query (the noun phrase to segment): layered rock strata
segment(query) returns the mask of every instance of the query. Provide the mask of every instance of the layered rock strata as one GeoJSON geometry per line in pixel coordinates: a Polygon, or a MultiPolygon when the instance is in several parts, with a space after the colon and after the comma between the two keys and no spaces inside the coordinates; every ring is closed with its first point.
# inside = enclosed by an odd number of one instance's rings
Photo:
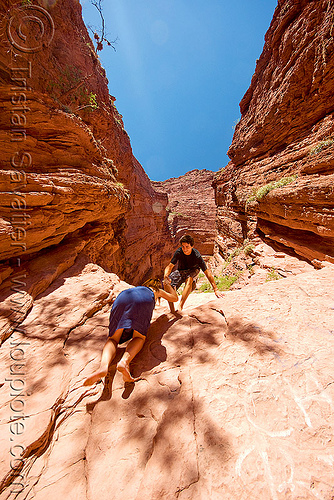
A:
{"type": "Polygon", "coordinates": [[[218,207],[218,226],[220,251],[224,255],[256,233],[270,241],[274,241],[283,249],[292,251],[316,265],[325,260],[334,262],[334,196],[333,192],[334,170],[334,61],[332,55],[334,49],[333,32],[334,6],[326,0],[292,2],[284,0],[279,2],[269,29],[265,37],[264,49],[257,63],[250,87],[240,103],[241,119],[236,128],[232,144],[228,151],[231,161],[217,176],[214,183],[216,200],[218,207]]]}
{"type": "MultiPolygon", "coordinates": [[[[138,285],[149,273],[160,273],[172,250],[166,215],[167,196],[155,191],[138,161],[133,156],[129,138],[124,129],[122,118],[115,106],[115,98],[109,95],[105,74],[82,19],[79,1],[14,2],[3,0],[0,3],[1,35],[0,68],[0,146],[1,150],[0,177],[0,269],[3,327],[18,314],[22,319],[31,306],[33,299],[81,254],[131,282],[138,285]],[[66,255],[63,263],[58,255],[66,255]],[[41,275],[48,275],[48,279],[41,279],[41,275]]],[[[9,334],[5,331],[3,339],[9,334]]]]}
{"type": "Polygon", "coordinates": [[[171,234],[177,244],[180,237],[186,233],[190,234],[194,237],[195,243],[195,247],[204,255],[212,255],[214,251],[214,246],[216,238],[216,220],[215,222],[216,210],[214,191],[212,185],[214,173],[205,169],[201,170],[195,169],[177,178],[172,178],[162,182],[152,182],[155,189],[168,194],[168,223],[171,234]]]}

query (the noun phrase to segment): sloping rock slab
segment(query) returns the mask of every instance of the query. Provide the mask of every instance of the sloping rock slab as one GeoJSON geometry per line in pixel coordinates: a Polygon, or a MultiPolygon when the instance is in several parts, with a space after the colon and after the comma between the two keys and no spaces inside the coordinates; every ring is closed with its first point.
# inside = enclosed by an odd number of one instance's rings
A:
{"type": "MultiPolygon", "coordinates": [[[[0,500],[10,498],[15,487],[13,455],[24,449],[20,477],[24,490],[15,497],[21,499],[51,500],[63,497],[67,500],[88,499],[135,500],[182,499],[239,500],[332,499],[334,492],[333,396],[334,392],[332,361],[334,353],[334,268],[330,266],[323,269],[225,294],[224,299],[212,301],[194,308],[188,306],[183,313],[175,316],[168,313],[165,303],[157,306],[146,344],[132,364],[132,374],[140,379],[134,384],[124,387],[120,375],[112,364],[105,383],[91,388],[81,387],[82,380],[98,366],[101,349],[105,340],[109,306],[103,306],[100,311],[83,322],[71,300],[67,315],[64,309],[54,307],[54,320],[47,314],[51,305],[55,303],[54,289],[37,301],[26,321],[26,339],[31,345],[25,347],[26,373],[20,377],[26,382],[26,395],[20,398],[26,403],[24,425],[21,435],[10,433],[10,419],[12,414],[9,382],[4,379],[1,389],[2,404],[1,447],[3,454],[1,477],[6,485],[0,500]],[[72,325],[76,316],[82,324],[76,328],[72,325]]],[[[5,373],[10,373],[11,344],[9,340],[1,347],[5,373]]],[[[83,294],[83,285],[77,289],[77,307],[88,304],[88,290],[83,294]]]]}

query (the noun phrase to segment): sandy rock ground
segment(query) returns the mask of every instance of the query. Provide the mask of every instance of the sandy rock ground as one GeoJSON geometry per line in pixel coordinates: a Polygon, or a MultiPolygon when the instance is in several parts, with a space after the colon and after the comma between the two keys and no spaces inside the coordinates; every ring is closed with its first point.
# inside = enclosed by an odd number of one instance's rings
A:
{"type": "Polygon", "coordinates": [[[120,348],[104,382],[88,388],[81,383],[99,364],[101,350],[105,342],[110,306],[115,296],[128,285],[94,265],[88,265],[75,275],[64,274],[36,300],[21,329],[3,344],[1,351],[0,412],[1,470],[1,500],[10,498],[43,500],[63,497],[67,500],[108,498],[113,500],[204,499],[251,500],[316,499],[331,500],[334,493],[333,470],[333,391],[334,317],[333,266],[227,292],[222,300],[209,293],[192,293],[181,314],[171,315],[164,300],[156,307],[145,346],[131,364],[132,374],[139,379],[136,383],[124,386],[121,375],[114,367],[125,347],[120,348]]]}
{"type": "MultiPolygon", "coordinates": [[[[259,238],[255,238],[252,242],[239,247],[225,260],[218,255],[205,257],[208,266],[215,277],[218,284],[221,276],[235,278],[235,281],[229,286],[228,290],[237,290],[249,285],[255,286],[263,284],[269,281],[273,281],[306,272],[314,270],[315,266],[305,260],[302,260],[292,253],[290,255],[269,245],[259,238]]],[[[203,273],[199,273],[196,292],[203,292],[203,286],[208,289],[206,293],[209,291],[213,291],[211,287],[207,287],[208,282],[203,273]]],[[[319,262],[319,268],[327,264],[319,262]]]]}

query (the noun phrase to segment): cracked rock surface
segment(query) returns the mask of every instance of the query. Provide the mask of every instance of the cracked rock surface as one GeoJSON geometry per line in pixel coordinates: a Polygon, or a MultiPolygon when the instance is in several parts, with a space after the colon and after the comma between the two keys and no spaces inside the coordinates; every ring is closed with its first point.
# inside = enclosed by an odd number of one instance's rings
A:
{"type": "Polygon", "coordinates": [[[64,273],[38,298],[20,328],[2,345],[0,392],[1,499],[72,500],[181,499],[273,500],[318,498],[332,500],[334,492],[333,469],[333,395],[334,315],[333,266],[227,293],[219,300],[212,294],[191,294],[182,313],[171,315],[165,301],[156,306],[146,344],[131,365],[132,374],[140,380],[125,387],[115,366],[125,347],[120,348],[104,382],[88,388],[81,383],[98,365],[105,340],[111,303],[121,290],[130,286],[96,265],[79,263],[76,271],[64,273]]]}

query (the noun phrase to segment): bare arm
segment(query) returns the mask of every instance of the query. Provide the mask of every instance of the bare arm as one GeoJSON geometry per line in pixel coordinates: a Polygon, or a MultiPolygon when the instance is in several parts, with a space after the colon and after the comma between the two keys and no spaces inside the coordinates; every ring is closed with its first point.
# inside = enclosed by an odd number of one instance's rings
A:
{"type": "Polygon", "coordinates": [[[214,280],[214,278],[210,270],[208,268],[204,273],[212,286],[215,294],[218,298],[223,298],[224,296],[224,294],[218,290],[217,286],[214,280]]]}
{"type": "MultiPolygon", "coordinates": [[[[172,271],[174,267],[174,264],[170,263],[169,263],[165,269],[164,274],[164,279],[168,278],[169,275],[172,271]]],[[[171,281],[169,280],[168,280],[169,282],[171,281]]]]}

